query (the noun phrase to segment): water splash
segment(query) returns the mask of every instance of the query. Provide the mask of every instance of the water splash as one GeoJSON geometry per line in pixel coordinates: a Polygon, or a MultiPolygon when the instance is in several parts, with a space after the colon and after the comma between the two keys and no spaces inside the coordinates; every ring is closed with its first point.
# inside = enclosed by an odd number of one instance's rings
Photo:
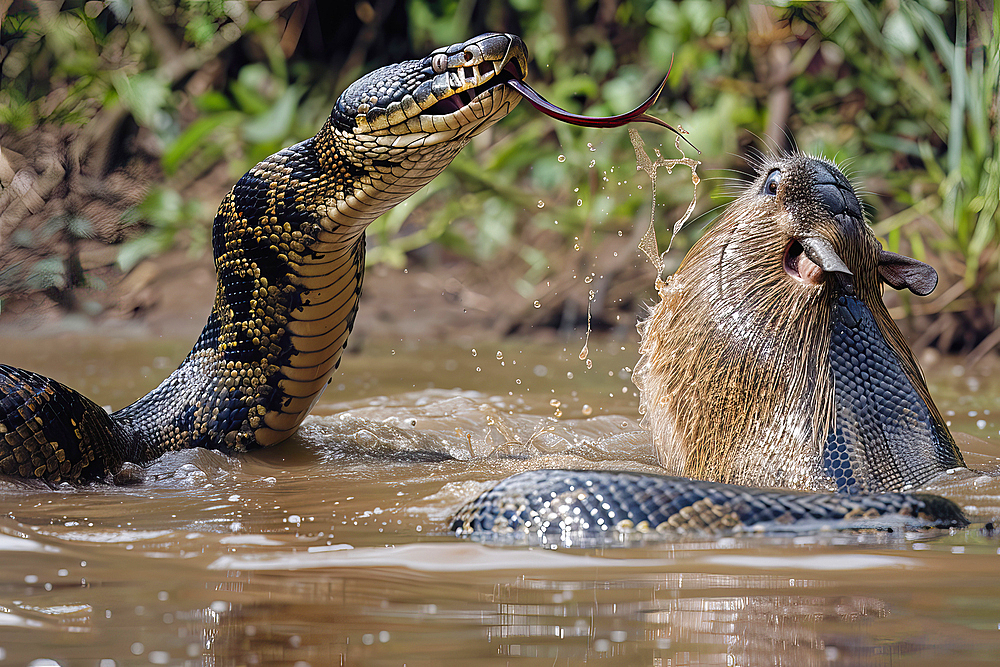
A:
{"type": "Polygon", "coordinates": [[[680,146],[680,135],[675,141],[675,147],[683,157],[672,159],[663,158],[659,150],[654,148],[656,160],[651,160],[645,149],[644,143],[636,130],[629,127],[629,135],[636,153],[637,169],[647,172],[651,183],[651,212],[649,226],[638,246],[647,256],[656,269],[656,287],[658,291],[665,285],[662,276],[664,265],[663,255],[670,249],[673,239],[689,219],[695,207],[697,198],[697,187],[701,180],[696,171],[701,162],[686,156],[680,146]],[[674,223],[670,241],[666,250],[661,254],[656,240],[654,223],[656,200],[656,180],[658,167],[664,167],[668,174],[672,173],[672,169],[679,164],[691,168],[693,188],[692,199],[684,215],[674,223]]]}
{"type": "Polygon", "coordinates": [[[592,304],[596,295],[596,291],[590,289],[587,307],[587,326],[584,344],[579,354],[580,360],[586,362],[587,369],[593,368],[593,361],[588,358],[589,352],[589,339],[592,329],[592,304]]]}

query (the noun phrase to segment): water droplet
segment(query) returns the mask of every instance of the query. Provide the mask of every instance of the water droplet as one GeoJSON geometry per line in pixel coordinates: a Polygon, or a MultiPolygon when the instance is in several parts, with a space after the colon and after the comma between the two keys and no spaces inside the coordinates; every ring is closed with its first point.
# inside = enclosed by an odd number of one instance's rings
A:
{"type": "Polygon", "coordinates": [[[582,199],[578,199],[576,203],[577,207],[582,206],[582,199]]]}
{"type": "Polygon", "coordinates": [[[521,380],[522,379],[518,378],[515,380],[517,385],[519,385],[521,384],[521,380]]]}
{"type": "Polygon", "coordinates": [[[502,351],[497,350],[496,357],[498,360],[502,360],[503,359],[503,355],[502,351]]]}
{"type": "Polygon", "coordinates": [[[592,152],[596,151],[596,149],[593,145],[593,144],[588,142],[587,147],[588,145],[588,149],[592,152]]]}
{"type": "Polygon", "coordinates": [[[588,358],[589,350],[587,344],[584,344],[584,345],[579,354],[579,358],[580,360],[584,360],[588,358]]]}
{"type": "Polygon", "coordinates": [[[561,154],[556,159],[560,162],[565,162],[566,158],[566,156],[561,154]]]}
{"type": "Polygon", "coordinates": [[[588,358],[586,361],[586,365],[588,369],[592,369],[593,365],[593,361],[592,360],[588,358]]]}
{"type": "Polygon", "coordinates": [[[537,300],[536,299],[533,303],[533,307],[537,309],[541,307],[541,302],[537,300]]]}
{"type": "Polygon", "coordinates": [[[585,283],[588,284],[592,283],[594,279],[594,275],[592,274],[585,277],[585,283]]]}
{"type": "Polygon", "coordinates": [[[592,407],[588,404],[584,404],[581,409],[582,414],[585,416],[589,416],[591,415],[593,411],[592,407]]]}
{"type": "Polygon", "coordinates": [[[475,348],[471,348],[471,353],[473,357],[477,356],[477,351],[475,348]]]}
{"type": "Polygon", "coordinates": [[[549,401],[549,405],[554,408],[557,408],[561,406],[561,401],[558,399],[553,398],[549,401]]]}
{"type": "Polygon", "coordinates": [[[540,200],[537,203],[537,208],[541,209],[544,208],[545,204],[544,201],[540,200]]]}
{"type": "Polygon", "coordinates": [[[589,167],[593,169],[596,165],[596,158],[589,163],[589,167]]]}
{"type": "Polygon", "coordinates": [[[579,251],[580,250],[580,246],[578,242],[577,244],[574,244],[574,249],[575,251],[579,251]]]}
{"type": "Polygon", "coordinates": [[[570,380],[574,379],[574,374],[570,371],[566,373],[567,379],[571,379],[570,380]]]}

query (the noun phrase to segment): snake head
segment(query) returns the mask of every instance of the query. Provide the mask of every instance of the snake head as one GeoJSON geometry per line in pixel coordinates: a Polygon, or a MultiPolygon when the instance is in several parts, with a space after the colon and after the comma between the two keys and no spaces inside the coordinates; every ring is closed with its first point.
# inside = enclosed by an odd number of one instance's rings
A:
{"type": "Polygon", "coordinates": [[[527,48],[519,37],[507,34],[487,33],[464,42],[437,49],[422,59],[407,61],[381,68],[361,78],[345,90],[336,103],[331,116],[330,123],[339,140],[351,142],[352,150],[347,154],[358,154],[359,150],[370,159],[397,161],[411,150],[450,142],[458,148],[509,113],[520,99],[520,95],[503,84],[513,79],[522,80],[527,70],[527,48]]]}

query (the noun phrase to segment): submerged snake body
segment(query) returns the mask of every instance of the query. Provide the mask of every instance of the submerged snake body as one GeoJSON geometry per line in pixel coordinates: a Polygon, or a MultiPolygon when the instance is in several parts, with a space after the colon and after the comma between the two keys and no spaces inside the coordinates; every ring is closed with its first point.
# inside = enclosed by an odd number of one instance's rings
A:
{"type": "Polygon", "coordinates": [[[546,540],[567,538],[577,540],[609,533],[718,533],[752,530],[790,530],[868,528],[901,524],[909,526],[962,526],[966,523],[959,508],[952,501],[930,494],[895,493],[856,495],[751,489],[747,487],[675,477],[621,472],[556,470],[535,470],[508,477],[461,509],[454,518],[450,529],[459,534],[480,534],[546,540]]]}
{"type": "MultiPolygon", "coordinates": [[[[434,52],[422,59],[389,66],[359,79],[344,92],[318,135],[269,157],[243,176],[221,204],[212,231],[218,286],[213,312],[196,344],[177,370],[145,397],[110,415],[79,393],[43,376],[0,364],[0,472],[13,477],[75,483],[112,476],[128,462],[143,464],[173,450],[197,446],[237,453],[276,444],[291,435],[311,409],[337,367],[357,313],[364,266],[364,230],[369,223],[433,179],[472,138],[508,114],[521,96],[504,82],[525,76],[528,52],[519,37],[491,33],[434,52]]],[[[632,526],[640,529],[723,528],[810,518],[829,521],[886,516],[959,526],[962,512],[943,498],[902,494],[856,497],[763,491],[684,479],[616,473],[534,472],[511,477],[458,512],[452,528],[457,534],[527,532],[577,526],[592,532],[632,526]],[[594,522],[577,521],[584,511],[594,522]]],[[[837,437],[826,453],[829,485],[855,491],[850,475],[864,462],[851,457],[856,442],[845,442],[843,461],[836,457],[837,437]]]]}

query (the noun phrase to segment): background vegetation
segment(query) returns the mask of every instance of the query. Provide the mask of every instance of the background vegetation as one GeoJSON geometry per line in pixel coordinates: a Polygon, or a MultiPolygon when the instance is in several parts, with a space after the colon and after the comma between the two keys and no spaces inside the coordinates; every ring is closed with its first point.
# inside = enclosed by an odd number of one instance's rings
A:
{"type": "MultiPolygon", "coordinates": [[[[264,156],[316,132],[342,88],[366,71],[492,29],[522,34],[533,56],[530,83],[559,106],[596,116],[623,112],[645,98],[674,58],[668,93],[655,113],[689,131],[705,162],[697,222],[707,222],[745,166],[747,149],[786,149],[792,136],[799,148],[838,159],[861,185],[877,231],[892,248],[934,263],[942,275],[941,285],[930,300],[896,300],[894,312],[923,333],[919,343],[982,354],[1000,342],[998,83],[1000,76],[1000,30],[990,0],[919,0],[752,3],[732,0],[363,0],[352,5],[301,0],[166,0],[46,1],[0,0],[0,185],[0,299],[41,292],[68,309],[95,308],[74,296],[81,286],[99,287],[146,258],[180,247],[204,253],[216,204],[237,177],[264,156]]],[[[505,331],[544,324],[562,326],[582,318],[591,292],[596,323],[612,324],[625,310],[633,311],[653,280],[634,252],[649,215],[626,133],[558,125],[525,105],[459,156],[445,175],[371,226],[369,262],[392,265],[471,261],[494,280],[507,281],[521,298],[496,325],[505,331]]],[[[676,185],[659,186],[658,226],[663,233],[689,200],[689,175],[676,174],[676,185]]],[[[646,144],[673,154],[671,137],[645,130],[646,144]]],[[[674,242],[677,258],[701,229],[695,223],[674,242]]]]}

